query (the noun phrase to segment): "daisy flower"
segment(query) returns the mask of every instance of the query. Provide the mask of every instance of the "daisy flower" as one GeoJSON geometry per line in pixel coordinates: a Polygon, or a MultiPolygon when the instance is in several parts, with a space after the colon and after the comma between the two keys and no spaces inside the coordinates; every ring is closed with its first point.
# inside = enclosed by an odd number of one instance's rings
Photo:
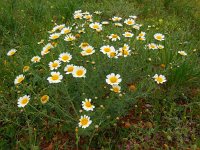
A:
{"type": "Polygon", "coordinates": [[[64,39],[66,41],[72,41],[76,39],[76,37],[71,34],[67,35],[66,35],[64,39]]]}
{"type": "Polygon", "coordinates": [[[134,25],[135,24],[135,20],[133,19],[126,19],[124,22],[125,24],[130,25],[134,25]]]}
{"type": "Polygon", "coordinates": [[[119,77],[121,76],[118,74],[114,75],[116,74],[112,73],[106,76],[107,79],[106,80],[107,84],[113,85],[117,85],[123,80],[119,77]]]}
{"type": "Polygon", "coordinates": [[[83,49],[86,47],[90,46],[88,43],[84,42],[80,44],[79,47],[81,47],[83,49]]]}
{"type": "Polygon", "coordinates": [[[116,22],[121,20],[123,18],[115,16],[112,18],[112,21],[116,22]]]}
{"type": "Polygon", "coordinates": [[[80,13],[74,13],[74,19],[82,19],[83,15],[83,14],[79,12],[80,13]]]}
{"type": "Polygon", "coordinates": [[[54,70],[58,69],[61,65],[61,62],[58,60],[54,60],[56,61],[50,62],[49,63],[50,70],[54,70]]]}
{"type": "Polygon", "coordinates": [[[122,27],[124,25],[120,23],[115,23],[114,25],[118,27],[122,27]]]}
{"type": "Polygon", "coordinates": [[[120,93],[121,91],[121,87],[118,85],[112,85],[112,88],[110,90],[116,93],[120,93]]]}
{"type": "Polygon", "coordinates": [[[133,37],[134,34],[130,32],[126,32],[122,35],[125,37],[130,37],[128,38],[133,37]]]}
{"type": "Polygon", "coordinates": [[[129,16],[129,18],[137,19],[137,16],[131,16],[133,15],[129,16]]]}
{"type": "Polygon", "coordinates": [[[159,41],[161,41],[165,40],[165,36],[164,35],[160,33],[156,33],[155,35],[154,33],[154,38],[159,41]]]}
{"type": "Polygon", "coordinates": [[[146,46],[150,49],[154,49],[152,50],[157,49],[158,49],[157,45],[155,43],[151,43],[146,46]]]}
{"type": "Polygon", "coordinates": [[[84,48],[83,47],[83,51],[81,53],[82,56],[91,55],[95,52],[94,48],[92,46],[88,46],[84,48]]]}
{"type": "Polygon", "coordinates": [[[140,32],[138,36],[143,37],[147,34],[144,32],[140,32]]]}
{"type": "Polygon", "coordinates": [[[18,51],[16,49],[12,49],[7,52],[7,56],[12,56],[18,51]]]}
{"type": "Polygon", "coordinates": [[[40,62],[41,58],[38,56],[34,56],[33,58],[32,56],[31,62],[35,63],[40,62]]]}
{"type": "Polygon", "coordinates": [[[186,56],[188,54],[184,51],[178,51],[179,54],[183,56],[186,56]]]}
{"type": "Polygon", "coordinates": [[[86,71],[87,70],[83,67],[81,66],[76,66],[73,71],[72,73],[73,77],[82,78],[80,77],[85,77],[86,71]]]}
{"type": "Polygon", "coordinates": [[[156,74],[153,76],[154,80],[158,83],[156,84],[162,84],[167,81],[165,76],[164,75],[160,75],[156,74]]]}
{"type": "Polygon", "coordinates": [[[87,19],[85,20],[90,20],[91,22],[92,18],[92,15],[88,14],[86,16],[85,14],[83,18],[87,19]]]}
{"type": "Polygon", "coordinates": [[[81,116],[81,118],[79,120],[79,127],[86,128],[93,122],[91,121],[89,116],[83,115],[85,116],[81,116]]]}
{"type": "Polygon", "coordinates": [[[142,25],[138,24],[134,24],[132,27],[137,30],[139,30],[142,25]]]}
{"type": "Polygon", "coordinates": [[[49,39],[50,39],[54,40],[59,38],[61,34],[62,33],[54,33],[50,35],[49,39]]]}
{"type": "Polygon", "coordinates": [[[48,102],[49,100],[49,96],[47,95],[43,95],[40,99],[42,104],[44,104],[48,102]]]}
{"type": "Polygon", "coordinates": [[[91,28],[96,30],[97,31],[101,31],[102,29],[102,25],[100,23],[96,22],[92,23],[88,26],[91,28]]]}
{"type": "Polygon", "coordinates": [[[157,49],[164,49],[164,46],[160,44],[156,46],[159,48],[157,49]]]}
{"type": "Polygon", "coordinates": [[[20,75],[19,75],[15,78],[14,83],[15,85],[21,83],[25,78],[26,77],[22,74],[20,75]]]}
{"type": "Polygon", "coordinates": [[[24,95],[24,96],[19,98],[18,101],[17,105],[18,103],[18,107],[24,107],[29,103],[30,97],[29,95],[24,95]]]}
{"type": "Polygon", "coordinates": [[[67,73],[65,74],[69,74],[73,72],[76,66],[72,65],[74,64],[71,64],[67,65],[64,69],[64,71],[67,73]]]}
{"type": "Polygon", "coordinates": [[[61,30],[61,34],[67,34],[71,32],[72,28],[70,27],[66,27],[61,30]]]}
{"type": "Polygon", "coordinates": [[[24,66],[23,68],[23,72],[27,72],[30,68],[29,66],[24,66]]]}
{"type": "Polygon", "coordinates": [[[48,43],[48,44],[44,46],[42,52],[41,50],[41,54],[42,56],[48,54],[49,53],[51,48],[54,48],[52,44],[50,43],[48,43]]]}
{"type": "Polygon", "coordinates": [[[53,29],[53,31],[62,30],[65,26],[65,24],[60,24],[62,25],[56,25],[53,29]]]}
{"type": "Polygon", "coordinates": [[[105,45],[107,46],[102,46],[100,49],[100,50],[103,54],[107,54],[111,52],[111,51],[115,51],[115,48],[113,46],[105,45]]]}
{"type": "Polygon", "coordinates": [[[131,54],[131,50],[124,48],[120,48],[119,50],[119,54],[117,55],[126,57],[129,56],[131,54]]]}
{"type": "Polygon", "coordinates": [[[57,83],[62,82],[60,81],[64,78],[63,77],[60,73],[61,72],[51,72],[51,77],[49,77],[46,79],[50,82],[48,83],[57,83]]]}
{"type": "Polygon", "coordinates": [[[82,101],[82,108],[87,111],[94,111],[92,110],[96,107],[95,106],[91,104],[91,99],[85,99],[85,101],[82,101]]]}
{"type": "Polygon", "coordinates": [[[110,39],[112,40],[110,41],[115,41],[120,40],[120,37],[116,34],[111,34],[111,35],[107,37],[110,39]]]}
{"type": "Polygon", "coordinates": [[[114,50],[111,50],[108,54],[107,52],[107,56],[110,58],[118,58],[118,51],[114,50]]]}
{"type": "Polygon", "coordinates": [[[59,56],[59,60],[63,62],[70,62],[71,58],[72,60],[72,55],[70,53],[64,52],[66,53],[61,53],[59,56]]]}

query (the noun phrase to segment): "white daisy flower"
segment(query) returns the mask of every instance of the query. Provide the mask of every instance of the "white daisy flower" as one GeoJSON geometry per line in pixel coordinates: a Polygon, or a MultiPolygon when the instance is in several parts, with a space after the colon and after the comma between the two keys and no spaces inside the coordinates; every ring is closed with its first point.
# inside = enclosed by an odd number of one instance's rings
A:
{"type": "Polygon", "coordinates": [[[16,49],[12,49],[8,51],[7,56],[12,56],[18,51],[16,49]]]}
{"type": "Polygon", "coordinates": [[[111,35],[107,37],[110,39],[112,40],[110,41],[115,41],[120,40],[120,37],[116,34],[111,34],[111,35]]]}
{"type": "Polygon", "coordinates": [[[119,77],[121,76],[118,74],[114,75],[116,74],[112,73],[106,76],[106,80],[107,84],[113,85],[117,85],[123,80],[119,77]]]}
{"type": "Polygon", "coordinates": [[[161,41],[165,40],[165,36],[164,35],[160,33],[156,33],[154,36],[155,39],[159,41],[161,41]]]}
{"type": "Polygon", "coordinates": [[[63,62],[70,62],[71,58],[72,60],[72,55],[70,53],[64,52],[66,53],[61,53],[59,56],[59,60],[63,62]]]}
{"type": "Polygon", "coordinates": [[[93,122],[91,121],[89,116],[83,115],[85,116],[81,116],[81,118],[79,120],[79,127],[86,128],[93,122]]]}
{"type": "Polygon", "coordinates": [[[92,46],[88,46],[84,48],[83,47],[83,51],[81,53],[82,56],[91,55],[95,52],[94,48],[92,46]]]}
{"type": "Polygon", "coordinates": [[[126,37],[130,38],[133,37],[134,34],[130,32],[126,32],[122,35],[125,37],[126,37]]]}
{"type": "Polygon", "coordinates": [[[67,34],[71,32],[72,28],[70,27],[66,27],[61,30],[61,34],[67,34]]]}
{"type": "Polygon", "coordinates": [[[121,91],[121,87],[118,85],[112,85],[112,88],[110,90],[116,93],[120,93],[121,91]]]}
{"type": "Polygon", "coordinates": [[[46,79],[50,82],[48,83],[57,83],[62,82],[60,81],[64,78],[63,77],[60,73],[61,72],[51,72],[51,77],[49,77],[46,79]]]}
{"type": "Polygon", "coordinates": [[[92,23],[88,26],[91,28],[96,30],[97,31],[101,31],[102,29],[102,25],[100,23],[96,22],[92,23]]]}
{"type": "Polygon", "coordinates": [[[64,39],[66,41],[72,41],[76,39],[76,37],[71,34],[67,35],[66,35],[64,39]]]}
{"type": "Polygon", "coordinates": [[[116,22],[121,20],[123,18],[115,16],[112,18],[112,21],[116,22]]]}
{"type": "Polygon", "coordinates": [[[40,62],[41,58],[38,56],[34,56],[33,58],[32,56],[31,62],[35,63],[40,62]]]}
{"type": "Polygon", "coordinates": [[[130,25],[134,25],[135,24],[135,20],[133,19],[126,19],[124,22],[125,24],[130,25]]]}
{"type": "Polygon", "coordinates": [[[85,76],[86,72],[86,69],[84,67],[80,66],[76,66],[73,71],[72,73],[73,77],[81,78],[82,77],[87,77],[85,76]]]}
{"type": "Polygon", "coordinates": [[[61,65],[61,62],[58,60],[54,60],[56,61],[50,62],[49,63],[50,70],[54,70],[58,69],[61,65]]]}
{"type": "Polygon", "coordinates": [[[26,77],[22,74],[20,75],[19,75],[15,78],[14,83],[15,85],[21,83],[25,78],[26,77]]]}
{"type": "Polygon", "coordinates": [[[96,107],[95,106],[91,104],[91,99],[85,99],[85,101],[82,101],[82,108],[87,111],[94,111],[92,110],[96,107]]]}
{"type": "Polygon", "coordinates": [[[158,83],[156,84],[162,84],[167,81],[165,76],[164,75],[160,75],[156,74],[153,76],[154,80],[158,83]]]}
{"type": "Polygon", "coordinates": [[[24,107],[29,103],[30,97],[29,95],[24,95],[24,96],[19,98],[18,101],[17,105],[18,103],[18,107],[24,107]]]}
{"type": "Polygon", "coordinates": [[[157,45],[155,43],[151,43],[146,46],[150,49],[154,49],[152,50],[157,49],[158,49],[157,45]]]}
{"type": "Polygon", "coordinates": [[[62,33],[54,33],[50,35],[49,39],[50,39],[54,40],[59,38],[61,34],[62,33]]]}
{"type": "Polygon", "coordinates": [[[67,74],[71,74],[74,70],[76,66],[72,64],[67,65],[64,69],[64,70],[66,73],[67,74]]]}
{"type": "Polygon", "coordinates": [[[113,46],[105,45],[107,46],[102,46],[100,49],[100,50],[103,54],[107,54],[111,52],[111,51],[115,51],[115,48],[113,46]]]}

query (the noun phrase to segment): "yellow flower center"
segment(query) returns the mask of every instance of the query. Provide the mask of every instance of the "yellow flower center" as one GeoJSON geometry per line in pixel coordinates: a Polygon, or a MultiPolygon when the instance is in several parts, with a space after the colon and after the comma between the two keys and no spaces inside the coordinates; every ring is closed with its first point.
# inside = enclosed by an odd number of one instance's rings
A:
{"type": "Polygon", "coordinates": [[[110,48],[109,47],[105,47],[107,48],[104,48],[105,53],[106,52],[110,52],[110,48]]]}
{"type": "Polygon", "coordinates": [[[21,83],[24,79],[24,77],[20,77],[19,79],[18,77],[18,83],[21,83]]]}
{"type": "Polygon", "coordinates": [[[65,29],[64,32],[66,34],[70,32],[70,30],[69,29],[65,29]]]}
{"type": "Polygon", "coordinates": [[[67,70],[68,72],[72,72],[74,69],[74,67],[73,66],[69,66],[67,70]]]}
{"type": "Polygon", "coordinates": [[[36,56],[33,60],[36,62],[39,60],[36,56]]]}
{"type": "Polygon", "coordinates": [[[91,53],[92,51],[91,47],[90,49],[89,47],[87,50],[86,48],[86,53],[91,53]]]}
{"type": "Polygon", "coordinates": [[[84,72],[83,70],[77,70],[77,73],[76,71],[77,76],[82,76],[84,72]]]}
{"type": "Polygon", "coordinates": [[[115,52],[111,52],[110,55],[110,57],[115,57],[116,55],[116,53],[115,52]]]}
{"type": "Polygon", "coordinates": [[[122,50],[123,55],[128,55],[130,53],[125,49],[122,50]]]}
{"type": "Polygon", "coordinates": [[[28,100],[28,98],[24,98],[23,100],[22,98],[21,104],[23,105],[27,104],[28,100]]]}
{"type": "Polygon", "coordinates": [[[87,43],[82,43],[82,47],[85,47],[90,45],[87,43]]]}
{"type": "Polygon", "coordinates": [[[86,102],[85,103],[86,108],[87,107],[91,107],[92,106],[90,102],[88,101],[86,102]]]}
{"type": "Polygon", "coordinates": [[[59,79],[59,75],[56,74],[52,76],[52,80],[58,80],[59,79]]]}
{"type": "Polygon", "coordinates": [[[88,124],[89,120],[86,118],[82,118],[81,121],[81,125],[84,126],[88,124]]]}
{"type": "Polygon", "coordinates": [[[93,27],[94,29],[98,29],[99,27],[99,25],[98,24],[94,24],[93,27]]]}
{"type": "Polygon", "coordinates": [[[60,36],[56,35],[52,35],[53,40],[54,39],[56,39],[60,36]]]}
{"type": "Polygon", "coordinates": [[[161,77],[157,77],[156,79],[159,83],[163,82],[163,78],[161,77]]]}
{"type": "Polygon", "coordinates": [[[119,92],[119,88],[117,87],[113,87],[113,91],[117,93],[119,92]]]}
{"type": "Polygon", "coordinates": [[[10,54],[10,55],[14,55],[15,53],[15,51],[11,51],[10,54]]]}
{"type": "Polygon", "coordinates": [[[119,36],[115,34],[114,35],[113,33],[112,38],[117,38],[119,36]]]}
{"type": "Polygon", "coordinates": [[[163,36],[159,35],[155,37],[159,40],[163,39],[162,38],[162,37],[163,36]]]}
{"type": "Polygon", "coordinates": [[[62,55],[62,59],[65,61],[69,60],[69,56],[68,55],[64,55],[63,57],[62,55]]]}
{"type": "Polygon", "coordinates": [[[128,23],[127,24],[131,25],[132,24],[134,23],[130,20],[126,22],[128,23]]]}
{"type": "Polygon", "coordinates": [[[118,79],[116,76],[114,76],[110,78],[110,82],[112,83],[116,83],[118,79]]]}
{"type": "Polygon", "coordinates": [[[54,63],[53,62],[52,67],[54,67],[54,68],[58,66],[58,63],[54,63]]]}
{"type": "Polygon", "coordinates": [[[142,33],[139,34],[140,38],[141,37],[145,35],[142,33]]]}

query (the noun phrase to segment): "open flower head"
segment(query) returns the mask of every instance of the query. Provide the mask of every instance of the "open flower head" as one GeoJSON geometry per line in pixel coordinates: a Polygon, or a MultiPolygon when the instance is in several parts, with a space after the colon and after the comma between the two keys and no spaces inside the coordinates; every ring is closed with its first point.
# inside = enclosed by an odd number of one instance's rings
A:
{"type": "Polygon", "coordinates": [[[61,62],[59,60],[55,60],[55,61],[49,63],[50,70],[54,70],[58,69],[61,65],[61,62]]]}
{"type": "Polygon", "coordinates": [[[156,33],[154,36],[155,39],[159,41],[161,41],[165,40],[165,36],[164,35],[160,33],[156,33]]]}
{"type": "Polygon", "coordinates": [[[63,62],[70,62],[71,58],[72,60],[72,55],[70,53],[64,52],[66,53],[61,53],[59,56],[59,60],[63,62]]]}
{"type": "Polygon", "coordinates": [[[162,84],[167,81],[165,76],[164,75],[160,75],[156,74],[153,76],[154,80],[158,83],[156,84],[162,84]]]}
{"type": "Polygon", "coordinates": [[[18,51],[16,49],[12,49],[7,52],[7,56],[12,56],[18,51]]]}
{"type": "Polygon", "coordinates": [[[59,38],[61,34],[59,33],[54,33],[50,35],[49,39],[54,40],[59,38]]]}
{"type": "Polygon", "coordinates": [[[79,127],[86,128],[93,122],[91,121],[89,116],[85,115],[84,116],[81,116],[80,120],[79,118],[79,127]]]}
{"type": "Polygon", "coordinates": [[[72,28],[70,27],[66,27],[61,30],[61,34],[67,34],[71,32],[72,28]]]}
{"type": "Polygon", "coordinates": [[[74,64],[71,64],[67,65],[64,69],[64,70],[66,73],[67,74],[72,74],[72,73],[74,70],[76,66],[72,65],[74,64]]]}
{"type": "Polygon", "coordinates": [[[107,37],[110,39],[112,40],[110,41],[115,41],[120,40],[120,37],[116,34],[111,34],[111,35],[107,37]]]}
{"type": "Polygon", "coordinates": [[[125,37],[126,37],[130,38],[133,37],[134,34],[130,32],[126,32],[122,35],[125,37]]]}
{"type": "Polygon", "coordinates": [[[84,77],[85,77],[86,71],[86,69],[84,67],[80,66],[76,66],[73,71],[72,73],[73,77],[79,78],[84,77]]]}
{"type": "Polygon", "coordinates": [[[96,30],[97,31],[101,31],[102,29],[102,25],[100,23],[96,22],[92,23],[88,26],[91,28],[96,30]]]}
{"type": "Polygon", "coordinates": [[[29,95],[24,95],[24,96],[19,98],[18,101],[17,105],[18,103],[18,107],[24,107],[29,103],[30,97],[29,95]]]}
{"type": "Polygon", "coordinates": [[[130,25],[134,25],[135,24],[135,20],[133,19],[129,19],[131,18],[127,19],[124,21],[125,24],[130,25]]]}
{"type": "Polygon", "coordinates": [[[100,49],[100,51],[104,54],[108,54],[112,51],[115,51],[115,48],[113,46],[105,45],[106,46],[102,46],[100,49]]]}
{"type": "Polygon", "coordinates": [[[92,46],[88,46],[84,48],[83,47],[83,51],[81,53],[82,56],[91,55],[95,52],[94,48],[92,46]]]}
{"type": "Polygon", "coordinates": [[[62,82],[60,81],[64,78],[63,77],[60,73],[61,72],[51,72],[51,76],[46,79],[50,82],[48,83],[57,83],[62,82]]]}
{"type": "Polygon", "coordinates": [[[35,63],[40,62],[41,58],[38,56],[34,56],[33,58],[32,56],[31,62],[35,63]]]}
{"type": "Polygon", "coordinates": [[[14,83],[15,85],[21,83],[25,78],[26,77],[22,74],[20,75],[19,75],[15,78],[14,83]]]}
{"type": "Polygon", "coordinates": [[[110,90],[116,93],[120,93],[121,91],[121,87],[118,85],[112,85],[112,88],[110,90]]]}
{"type": "Polygon", "coordinates": [[[92,110],[96,107],[93,105],[92,106],[91,99],[85,99],[85,101],[82,101],[82,108],[87,111],[94,111],[92,110]]]}
{"type": "Polygon", "coordinates": [[[120,77],[120,76],[121,75],[112,73],[106,76],[106,80],[107,84],[114,85],[118,85],[122,80],[120,77]]]}

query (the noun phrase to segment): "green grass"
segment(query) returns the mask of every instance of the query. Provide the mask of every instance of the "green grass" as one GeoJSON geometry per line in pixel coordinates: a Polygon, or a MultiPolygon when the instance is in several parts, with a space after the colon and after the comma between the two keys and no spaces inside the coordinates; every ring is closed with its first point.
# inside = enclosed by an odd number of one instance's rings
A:
{"type": "MultiPolygon", "coordinates": [[[[81,1],[61,0],[57,2],[52,0],[32,1],[21,0],[17,1],[11,0],[1,0],[0,5],[0,63],[1,67],[0,86],[0,149],[30,149],[34,150],[47,148],[52,149],[128,149],[169,149],[200,149],[200,124],[199,120],[200,98],[200,68],[199,64],[200,28],[199,2],[183,0],[138,0],[134,1],[128,0],[94,0],[81,1]],[[134,54],[126,58],[111,59],[97,51],[102,46],[110,42],[107,41],[102,42],[105,36],[112,33],[123,33],[125,28],[114,28],[109,24],[102,32],[97,33],[87,28],[85,34],[81,34],[80,40],[76,41],[73,46],[62,40],[57,40],[58,44],[53,54],[45,56],[39,65],[31,64],[30,60],[34,55],[39,55],[43,45],[36,44],[43,38],[47,44],[49,35],[47,31],[51,30],[55,23],[59,24],[66,23],[70,25],[74,22],[73,11],[80,10],[92,12],[98,10],[103,12],[101,16],[93,19],[98,21],[107,20],[113,16],[120,16],[125,19],[130,15],[138,15],[137,23],[143,24],[141,30],[146,32],[146,42],[134,40],[130,42],[124,38],[119,42],[110,43],[119,48],[125,43],[129,43],[134,54]],[[75,79],[70,76],[63,75],[65,79],[58,85],[49,84],[46,79],[50,73],[48,66],[49,61],[54,61],[63,50],[69,52],[73,55],[72,64],[84,66],[87,70],[86,79],[75,79]],[[106,76],[112,72],[121,74],[122,80],[122,97],[110,91],[110,87],[105,82],[106,76]],[[166,46],[163,50],[153,50],[144,49],[145,44],[156,41],[151,37],[158,32],[165,34],[167,40],[160,42],[166,46]],[[81,42],[87,42],[96,48],[96,52],[91,56],[81,57],[79,46],[81,42]],[[88,114],[92,119],[92,125],[85,129],[78,128],[78,132],[75,132],[79,119],[82,114],[88,114]],[[95,106],[94,112],[78,112],[81,108],[81,101],[85,98],[92,98],[95,106]],[[26,94],[31,94],[30,103],[23,109],[17,108],[17,99],[26,94]],[[151,79],[155,73],[163,74],[168,78],[165,85],[158,85],[151,79]],[[13,83],[16,76],[23,73],[26,77],[22,85],[17,86],[13,83]],[[50,98],[48,104],[42,105],[39,98],[47,93],[50,98]],[[9,57],[5,54],[12,48],[17,48],[17,52],[13,57],[9,57]],[[185,58],[178,54],[178,50],[184,50],[188,54],[185,58]],[[30,70],[26,74],[22,72],[24,66],[30,66],[30,70]],[[133,83],[137,89],[131,92],[128,86],[133,83]],[[165,68],[161,68],[160,64],[165,64],[165,68]],[[95,60],[95,64],[90,63],[95,60]]],[[[134,38],[140,31],[134,31],[134,38]]],[[[64,65],[59,71],[63,72],[64,65]]],[[[131,30],[127,26],[125,30],[131,30]]]]}

